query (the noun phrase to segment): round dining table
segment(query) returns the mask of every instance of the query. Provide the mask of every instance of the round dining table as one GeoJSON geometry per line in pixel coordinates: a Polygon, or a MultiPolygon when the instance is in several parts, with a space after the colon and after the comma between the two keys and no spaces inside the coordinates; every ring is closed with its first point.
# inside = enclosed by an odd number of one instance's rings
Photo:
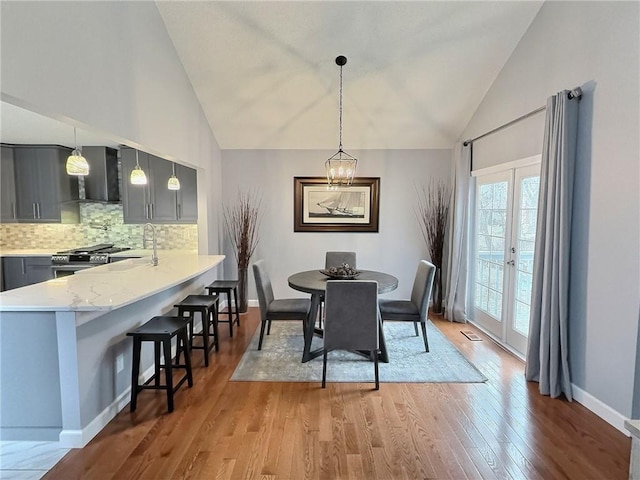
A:
{"type": "MultiPolygon", "coordinates": [[[[293,274],[288,279],[288,283],[291,288],[303,292],[311,294],[311,306],[308,318],[304,327],[305,343],[302,360],[302,364],[321,355],[322,349],[311,351],[311,345],[314,334],[322,335],[322,330],[315,327],[316,320],[318,313],[320,304],[322,297],[325,294],[326,282],[332,278],[323,273],[319,270],[310,270],[293,274]]],[[[392,275],[381,272],[368,270],[358,270],[359,274],[354,279],[359,280],[375,281],[378,282],[378,293],[382,294],[390,292],[396,289],[398,285],[398,279],[392,275]]],[[[380,348],[379,361],[388,363],[388,355],[380,316],[378,316],[379,320],[380,330],[379,338],[380,348]]]]}

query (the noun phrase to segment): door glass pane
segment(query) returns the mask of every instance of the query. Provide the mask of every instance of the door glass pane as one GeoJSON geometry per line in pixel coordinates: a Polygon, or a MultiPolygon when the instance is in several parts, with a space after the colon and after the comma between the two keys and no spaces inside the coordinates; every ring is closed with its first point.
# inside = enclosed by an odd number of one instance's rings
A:
{"type": "Polygon", "coordinates": [[[508,189],[508,181],[497,182],[479,185],[477,191],[477,207],[475,239],[476,251],[475,296],[475,306],[501,322],[504,275],[505,238],[507,231],[506,220],[508,189]]]}
{"type": "Polygon", "coordinates": [[[529,318],[532,288],[532,278],[533,268],[538,195],[539,189],[539,176],[521,178],[519,187],[520,195],[518,199],[517,224],[518,231],[517,244],[517,257],[515,277],[515,309],[513,323],[514,329],[527,337],[529,329],[529,318]]]}

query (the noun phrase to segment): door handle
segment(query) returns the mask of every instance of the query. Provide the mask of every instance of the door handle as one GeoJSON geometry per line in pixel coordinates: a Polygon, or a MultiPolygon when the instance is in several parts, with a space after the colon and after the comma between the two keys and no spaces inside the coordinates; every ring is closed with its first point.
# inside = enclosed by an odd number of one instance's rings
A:
{"type": "Polygon", "coordinates": [[[25,275],[26,273],[26,265],[25,260],[23,257],[21,260],[21,265],[22,275],[25,275]]]}
{"type": "Polygon", "coordinates": [[[150,214],[150,219],[153,219],[154,215],[153,210],[153,204],[151,203],[149,204],[150,214]]]}
{"type": "Polygon", "coordinates": [[[36,218],[41,219],[41,212],[40,205],[39,203],[35,204],[37,205],[37,211],[38,217],[36,218]]]}
{"type": "Polygon", "coordinates": [[[16,208],[16,204],[15,203],[11,203],[12,214],[12,218],[15,219],[17,218],[16,208]]]}
{"type": "Polygon", "coordinates": [[[32,208],[33,218],[36,219],[37,219],[36,210],[36,203],[32,203],[32,208]]]}

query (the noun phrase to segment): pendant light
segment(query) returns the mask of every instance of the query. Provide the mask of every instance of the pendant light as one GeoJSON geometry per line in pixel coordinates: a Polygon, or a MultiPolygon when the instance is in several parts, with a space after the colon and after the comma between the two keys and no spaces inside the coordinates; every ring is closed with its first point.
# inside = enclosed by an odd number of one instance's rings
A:
{"type": "Polygon", "coordinates": [[[175,172],[175,163],[173,163],[172,166],[172,176],[168,179],[167,188],[170,190],[180,190],[180,183],[178,178],[176,177],[175,172]]]}
{"type": "Polygon", "coordinates": [[[147,185],[147,178],[144,172],[139,165],[138,151],[136,148],[136,164],[135,168],[131,171],[130,178],[130,183],[134,185],[147,185]]]}
{"type": "Polygon", "coordinates": [[[351,185],[355,176],[357,162],[356,158],[343,151],[342,146],[342,101],[343,81],[342,68],[347,62],[347,58],[343,56],[339,56],[334,60],[340,68],[339,110],[339,148],[337,152],[325,162],[325,166],[328,185],[332,187],[347,186],[351,185]]]}
{"type": "Polygon", "coordinates": [[[87,160],[83,157],[80,149],[78,148],[77,139],[76,127],[74,127],[74,140],[75,148],[67,159],[66,164],[66,173],[69,175],[80,176],[84,176],[89,174],[89,166],[87,160]]]}

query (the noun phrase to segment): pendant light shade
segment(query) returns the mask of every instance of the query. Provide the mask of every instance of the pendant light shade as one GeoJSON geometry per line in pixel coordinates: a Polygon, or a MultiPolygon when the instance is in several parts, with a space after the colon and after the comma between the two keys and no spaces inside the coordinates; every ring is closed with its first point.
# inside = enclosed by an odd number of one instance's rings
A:
{"type": "Polygon", "coordinates": [[[134,185],[147,185],[147,179],[146,175],[139,165],[138,152],[136,148],[136,165],[131,172],[130,177],[130,183],[134,185]]]}
{"type": "Polygon", "coordinates": [[[89,166],[87,161],[82,155],[82,153],[77,144],[76,127],[74,127],[74,140],[75,148],[67,159],[66,164],[66,171],[68,175],[84,176],[89,174],[89,166]]]}
{"type": "Polygon", "coordinates": [[[347,62],[347,58],[343,56],[338,56],[335,61],[340,68],[339,112],[339,150],[325,162],[325,166],[328,185],[331,187],[350,186],[355,178],[357,163],[357,159],[349,154],[343,151],[342,144],[342,93],[343,89],[342,74],[342,68],[347,62]]]}
{"type": "Polygon", "coordinates": [[[173,171],[172,176],[168,179],[167,188],[170,190],[180,190],[180,182],[178,178],[176,177],[175,172],[175,163],[173,163],[172,167],[173,171]]]}

